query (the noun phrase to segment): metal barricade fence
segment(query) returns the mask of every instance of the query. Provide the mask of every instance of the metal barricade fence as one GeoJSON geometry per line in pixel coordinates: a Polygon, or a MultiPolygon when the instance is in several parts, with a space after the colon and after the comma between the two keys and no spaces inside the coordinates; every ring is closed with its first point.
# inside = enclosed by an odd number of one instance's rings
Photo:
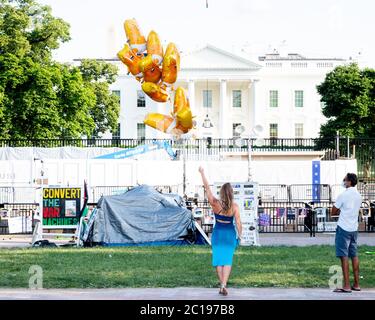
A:
{"type": "MultiPolygon", "coordinates": [[[[308,233],[314,237],[316,233],[331,232],[335,232],[337,224],[338,217],[332,217],[330,213],[334,203],[330,202],[325,202],[315,203],[312,205],[306,202],[284,202],[262,202],[258,208],[258,224],[260,233],[308,233]]],[[[372,210],[369,203],[364,202],[360,210],[358,232],[375,232],[375,221],[374,217],[375,211],[375,203],[372,204],[372,210]]],[[[203,216],[201,224],[206,233],[211,233],[214,222],[214,217],[210,206],[207,201],[200,201],[196,203],[202,212],[203,216]]]]}
{"type": "Polygon", "coordinates": [[[259,196],[262,201],[267,202],[285,202],[289,201],[289,192],[288,187],[287,185],[267,184],[260,184],[259,187],[259,196]]]}
{"type": "MultiPolygon", "coordinates": [[[[89,202],[93,203],[97,203],[102,196],[106,196],[122,194],[135,187],[133,186],[91,186],[88,191],[89,195],[89,202]]],[[[166,185],[157,185],[159,186],[154,186],[156,190],[162,193],[178,193],[179,189],[179,186],[175,185],[168,186],[166,185]]]]}
{"type": "Polygon", "coordinates": [[[364,201],[375,201],[375,183],[358,183],[357,188],[361,195],[364,201]]]}
{"type": "Polygon", "coordinates": [[[259,223],[259,232],[268,233],[304,233],[306,232],[313,233],[315,229],[315,225],[313,222],[313,212],[306,203],[302,202],[284,203],[286,202],[262,202],[258,209],[259,223]]]}
{"type": "Polygon", "coordinates": [[[38,193],[37,189],[33,187],[17,186],[15,187],[0,187],[0,204],[3,203],[32,203],[36,202],[37,193],[38,193]]]}
{"type": "MultiPolygon", "coordinates": [[[[320,184],[316,185],[306,184],[294,184],[290,185],[280,184],[259,184],[259,195],[262,201],[267,202],[312,202],[316,203],[323,202],[334,202],[339,194],[345,190],[340,185],[336,185],[320,184]]],[[[40,188],[30,187],[5,187],[0,187],[0,203],[32,203],[39,202],[40,192],[40,188]]],[[[89,202],[97,202],[102,195],[110,195],[119,194],[125,192],[135,186],[90,186],[89,191],[89,202]]],[[[358,191],[361,193],[363,201],[375,201],[375,183],[364,183],[360,182],[357,186],[358,191]]],[[[191,196],[194,192],[194,196],[201,200],[206,199],[206,194],[203,186],[199,185],[194,186],[188,185],[188,195],[191,196]]],[[[183,194],[183,187],[181,183],[180,185],[162,186],[155,186],[160,192],[169,192],[183,194]]]]}
{"type": "Polygon", "coordinates": [[[304,201],[309,202],[309,201],[314,202],[331,201],[331,194],[330,185],[326,184],[319,184],[315,185],[309,184],[310,185],[304,184],[296,184],[294,185],[290,185],[289,201],[292,202],[304,201]]]}
{"type": "Polygon", "coordinates": [[[13,203],[14,201],[14,188],[12,187],[0,187],[0,203],[13,203]]]}
{"type": "Polygon", "coordinates": [[[34,216],[38,210],[39,204],[33,203],[3,203],[0,208],[0,234],[30,234],[33,232],[34,224],[34,216]]]}

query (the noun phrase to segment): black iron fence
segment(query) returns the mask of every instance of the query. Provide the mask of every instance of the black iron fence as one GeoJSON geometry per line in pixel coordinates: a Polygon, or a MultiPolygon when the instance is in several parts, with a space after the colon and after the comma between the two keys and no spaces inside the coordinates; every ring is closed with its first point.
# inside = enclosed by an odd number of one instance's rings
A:
{"type": "MultiPolygon", "coordinates": [[[[258,227],[260,233],[307,233],[311,236],[315,236],[318,233],[330,232],[334,233],[336,229],[338,217],[331,216],[330,212],[334,203],[326,202],[311,204],[304,202],[262,202],[258,208],[258,227]]],[[[359,232],[375,232],[375,203],[368,203],[364,202],[360,210],[359,217],[359,232]]],[[[210,206],[207,201],[198,202],[199,211],[202,213],[199,221],[204,231],[208,234],[212,233],[214,222],[214,217],[210,206]]]]}
{"type": "MultiPolygon", "coordinates": [[[[314,237],[316,233],[331,232],[335,232],[338,217],[332,217],[330,213],[334,203],[330,202],[321,202],[312,204],[305,202],[282,202],[273,201],[271,202],[260,202],[258,209],[258,224],[260,233],[306,233],[314,237]]],[[[21,203],[19,204],[2,204],[0,207],[0,234],[28,234],[32,233],[34,226],[34,216],[38,209],[38,204],[32,203],[21,203]]],[[[208,234],[212,233],[214,222],[214,218],[212,210],[208,202],[195,200],[186,201],[188,208],[193,209],[194,213],[201,212],[197,218],[203,229],[208,234]]],[[[360,210],[359,219],[359,232],[375,232],[375,202],[363,202],[360,210]]],[[[89,203],[91,208],[95,207],[97,203],[89,203]]]]}
{"type": "MultiPolygon", "coordinates": [[[[180,148],[194,149],[205,147],[215,149],[240,149],[247,150],[248,140],[235,138],[229,139],[218,139],[207,138],[203,139],[178,140],[166,139],[0,139],[0,147],[64,147],[68,146],[77,147],[110,147],[131,148],[140,145],[149,144],[156,140],[161,141],[169,141],[173,147],[180,148]]],[[[330,147],[335,144],[335,139],[319,139],[308,138],[304,139],[286,138],[267,138],[262,140],[250,139],[250,144],[254,149],[261,150],[274,150],[297,151],[322,150],[330,147]]]]}

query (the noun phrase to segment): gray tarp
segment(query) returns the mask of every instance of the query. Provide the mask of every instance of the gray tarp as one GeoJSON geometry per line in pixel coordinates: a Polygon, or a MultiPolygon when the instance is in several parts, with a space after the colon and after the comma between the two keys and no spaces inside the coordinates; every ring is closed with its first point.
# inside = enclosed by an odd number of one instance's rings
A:
{"type": "Polygon", "coordinates": [[[93,236],[92,241],[96,242],[110,244],[132,244],[149,242],[178,240],[180,238],[187,235],[189,228],[193,228],[193,217],[191,212],[185,207],[183,199],[178,194],[161,194],[152,187],[146,185],[142,185],[134,188],[127,192],[121,195],[103,196],[99,201],[97,205],[97,213],[94,219],[93,236]]]}

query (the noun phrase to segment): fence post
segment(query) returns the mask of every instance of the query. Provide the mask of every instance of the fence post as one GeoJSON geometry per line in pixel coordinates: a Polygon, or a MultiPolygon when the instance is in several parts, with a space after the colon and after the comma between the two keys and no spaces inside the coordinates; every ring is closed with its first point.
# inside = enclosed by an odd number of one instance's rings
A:
{"type": "Polygon", "coordinates": [[[350,139],[348,135],[347,137],[347,157],[349,160],[350,156],[350,139]]]}
{"type": "Polygon", "coordinates": [[[336,133],[336,159],[338,159],[340,155],[339,145],[340,141],[339,132],[338,130],[336,133]]]}

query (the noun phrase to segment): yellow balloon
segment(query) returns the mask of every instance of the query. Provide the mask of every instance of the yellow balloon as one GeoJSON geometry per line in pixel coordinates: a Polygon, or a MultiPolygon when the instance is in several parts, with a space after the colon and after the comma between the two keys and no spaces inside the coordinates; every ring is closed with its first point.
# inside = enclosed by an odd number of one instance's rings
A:
{"type": "Polygon", "coordinates": [[[173,122],[175,120],[170,116],[157,113],[150,113],[148,114],[147,114],[144,120],[144,123],[149,126],[153,128],[166,133],[173,122]]]}
{"type": "Polygon", "coordinates": [[[142,85],[142,90],[153,100],[159,102],[167,102],[169,99],[169,95],[167,91],[156,84],[151,82],[144,82],[142,85]]]}
{"type": "Polygon", "coordinates": [[[175,44],[173,43],[169,43],[166,50],[163,60],[162,67],[162,80],[165,84],[170,85],[174,84],[176,82],[177,78],[178,72],[180,69],[180,56],[177,48],[175,44]]]}
{"type": "Polygon", "coordinates": [[[146,49],[146,40],[142,33],[141,32],[137,22],[135,19],[127,19],[129,20],[125,20],[124,25],[125,32],[129,43],[131,48],[139,55],[143,53],[146,49]]]}
{"type": "Polygon", "coordinates": [[[160,39],[158,35],[155,31],[152,30],[149,34],[147,40],[147,52],[148,56],[152,56],[153,61],[160,65],[163,59],[163,47],[161,43],[160,39]]]}

